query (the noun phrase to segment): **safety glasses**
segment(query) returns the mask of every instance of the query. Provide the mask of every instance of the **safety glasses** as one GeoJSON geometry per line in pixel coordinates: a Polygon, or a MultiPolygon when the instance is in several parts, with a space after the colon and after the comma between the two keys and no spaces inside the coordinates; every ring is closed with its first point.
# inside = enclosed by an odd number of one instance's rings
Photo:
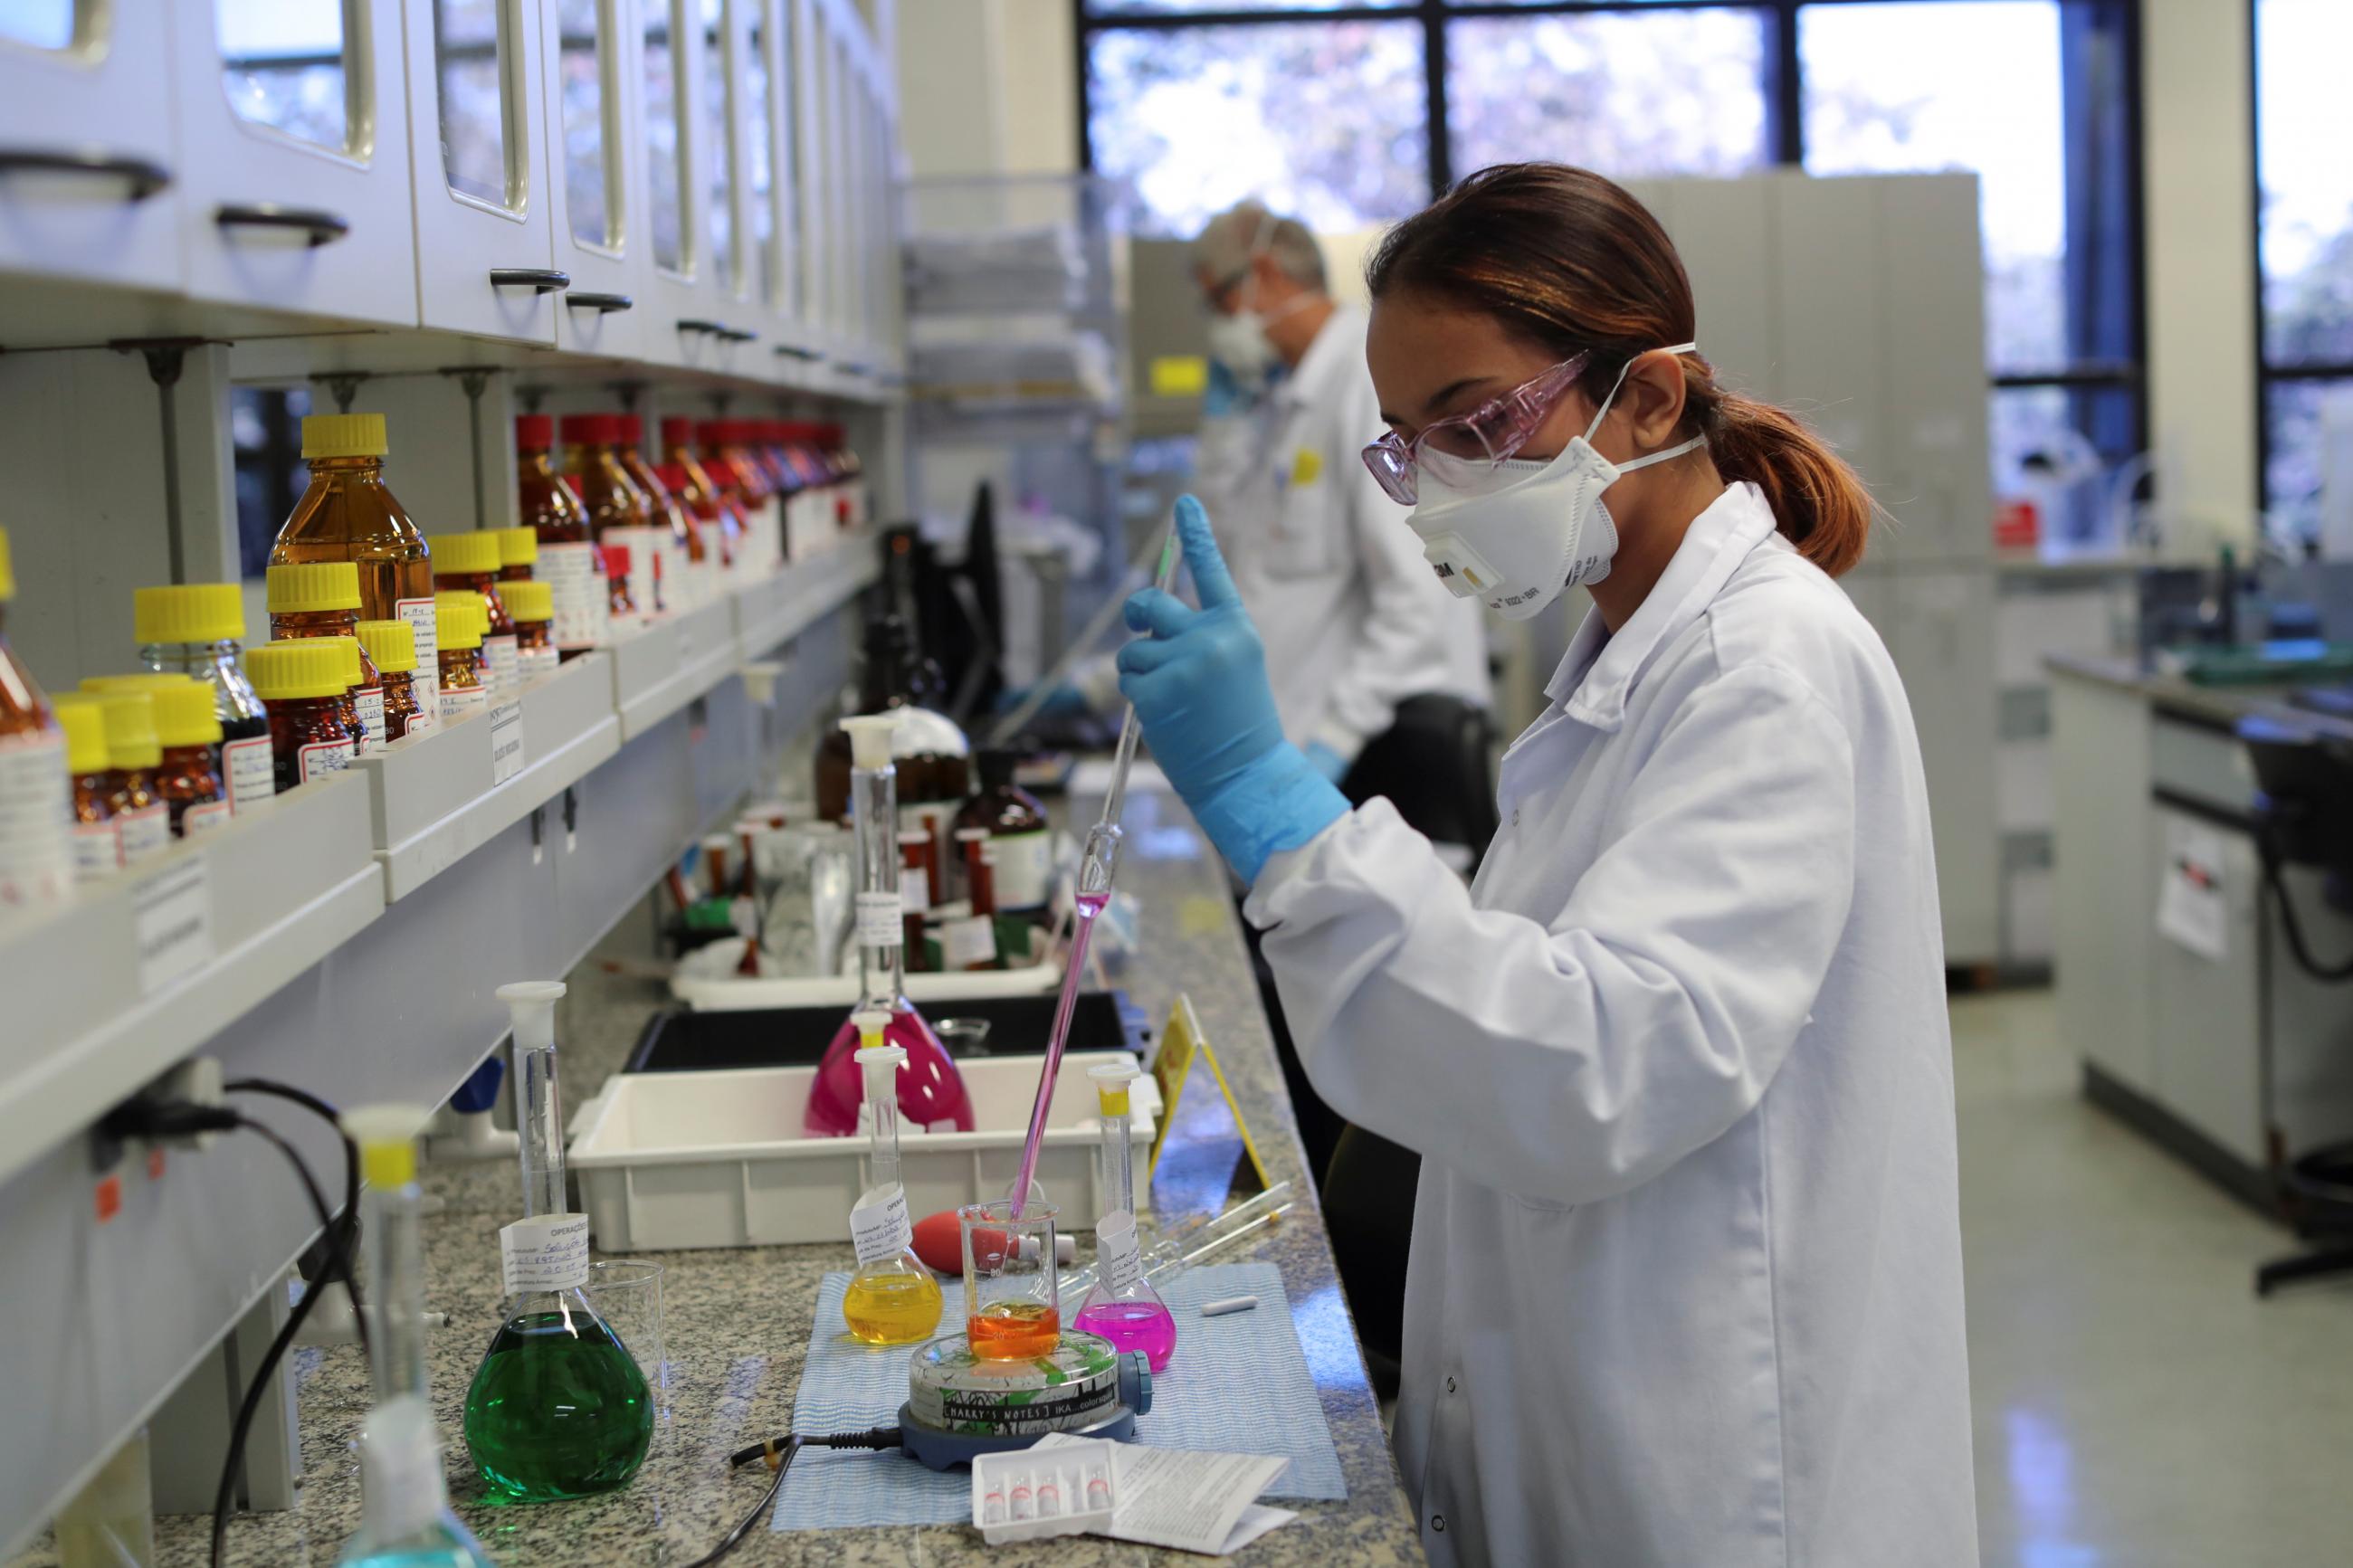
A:
{"type": "Polygon", "coordinates": [[[1388,495],[1403,506],[1417,504],[1419,473],[1425,466],[1444,483],[1468,487],[1517,453],[1585,369],[1589,354],[1581,353],[1468,413],[1431,423],[1408,441],[1392,429],[1362,449],[1363,461],[1388,495]]]}

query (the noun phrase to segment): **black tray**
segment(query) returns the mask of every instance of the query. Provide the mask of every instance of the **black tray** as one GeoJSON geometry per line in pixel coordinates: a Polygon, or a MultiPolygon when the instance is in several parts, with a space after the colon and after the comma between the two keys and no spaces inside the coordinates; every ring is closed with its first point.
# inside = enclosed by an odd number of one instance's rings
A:
{"type": "MultiPolygon", "coordinates": [[[[806,1065],[819,1062],[846,1015],[843,1006],[831,1005],[776,1009],[700,1012],[678,1007],[653,1014],[623,1070],[633,1072],[691,1071],[806,1065]]],[[[974,1017],[990,1022],[987,1057],[1036,1055],[1044,1050],[1058,996],[1044,994],[934,1003],[922,1006],[926,1018],[974,1017]]],[[[1129,1050],[1143,1056],[1151,1035],[1147,1017],[1121,991],[1082,992],[1077,999],[1067,1048],[1073,1051],[1129,1050]]]]}

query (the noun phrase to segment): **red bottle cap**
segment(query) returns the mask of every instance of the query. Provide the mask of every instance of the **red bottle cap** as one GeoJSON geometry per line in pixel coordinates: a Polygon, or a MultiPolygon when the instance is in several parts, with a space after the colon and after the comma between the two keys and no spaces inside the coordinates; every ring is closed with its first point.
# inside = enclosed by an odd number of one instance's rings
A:
{"type": "Polygon", "coordinates": [[[729,438],[728,434],[733,422],[715,420],[702,421],[697,427],[698,438],[706,447],[725,445],[729,438]]]}
{"type": "Polygon", "coordinates": [[[642,416],[633,413],[626,413],[617,416],[618,428],[618,439],[626,445],[638,446],[642,444],[644,432],[642,416]]]}
{"type": "Polygon", "coordinates": [[[689,445],[694,440],[692,421],[683,416],[665,416],[660,423],[660,436],[665,447],[689,445]]]}
{"type": "Polygon", "coordinates": [[[563,416],[559,430],[563,439],[567,445],[611,445],[618,439],[617,422],[615,416],[608,414],[574,414],[563,416]]]}
{"type": "Polygon", "coordinates": [[[540,414],[528,414],[516,416],[515,424],[516,447],[519,451],[534,451],[550,449],[554,440],[554,424],[550,416],[540,414]]]}

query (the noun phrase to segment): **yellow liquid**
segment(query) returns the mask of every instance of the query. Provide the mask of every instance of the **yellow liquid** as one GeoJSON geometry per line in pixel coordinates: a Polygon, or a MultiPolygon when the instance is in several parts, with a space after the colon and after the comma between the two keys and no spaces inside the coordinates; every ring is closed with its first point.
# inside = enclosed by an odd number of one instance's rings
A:
{"type": "Polygon", "coordinates": [[[861,1342],[880,1345],[910,1344],[927,1339],[936,1331],[944,1309],[940,1286],[928,1271],[902,1272],[893,1270],[859,1276],[849,1284],[843,1301],[843,1315],[849,1332],[861,1342]]]}

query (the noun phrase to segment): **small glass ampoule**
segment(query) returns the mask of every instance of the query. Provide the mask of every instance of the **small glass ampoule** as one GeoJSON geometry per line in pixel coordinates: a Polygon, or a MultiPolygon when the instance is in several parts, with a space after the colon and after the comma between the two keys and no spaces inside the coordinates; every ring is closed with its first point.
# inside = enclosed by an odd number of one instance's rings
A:
{"type": "Polygon", "coordinates": [[[854,1020],[863,1045],[855,1057],[864,1077],[864,1113],[871,1118],[870,1181],[850,1214],[850,1229],[860,1263],[842,1300],[844,1319],[851,1336],[872,1345],[905,1345],[926,1340],[936,1331],[943,1310],[943,1294],[935,1279],[912,1250],[912,1225],[901,1173],[896,1075],[906,1058],[904,1047],[883,1043],[890,1015],[878,1011],[860,1011],[854,1020]]]}

